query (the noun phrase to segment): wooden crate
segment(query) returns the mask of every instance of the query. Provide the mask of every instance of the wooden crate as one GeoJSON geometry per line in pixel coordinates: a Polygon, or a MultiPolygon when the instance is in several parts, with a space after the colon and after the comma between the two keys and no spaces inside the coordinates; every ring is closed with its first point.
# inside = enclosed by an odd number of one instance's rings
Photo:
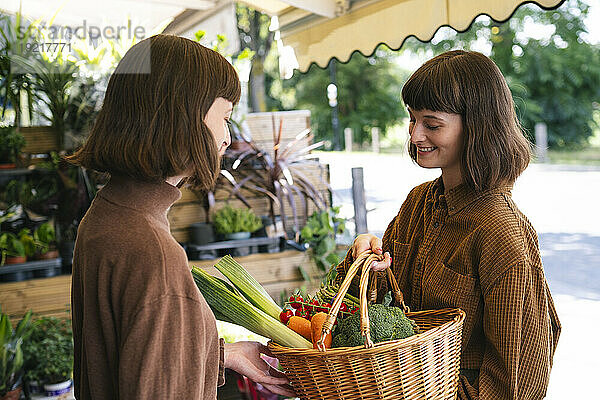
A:
{"type": "Polygon", "coordinates": [[[20,127],[19,131],[25,138],[26,144],[22,151],[29,154],[37,154],[48,153],[52,151],[57,151],[59,147],[57,141],[56,134],[51,126],[34,126],[32,127],[20,127]]]}
{"type": "Polygon", "coordinates": [[[0,283],[0,303],[3,312],[9,315],[11,319],[18,320],[30,309],[37,315],[43,316],[70,317],[70,297],[71,275],[56,276],[58,277],[27,280],[22,282],[0,283]]]}
{"type": "MultiPolygon", "coordinates": [[[[171,232],[177,241],[184,244],[190,240],[189,227],[192,223],[203,222],[208,222],[209,217],[206,213],[206,199],[198,196],[191,190],[183,188],[181,197],[172,207],[168,215],[171,226],[171,232]]],[[[322,194],[330,207],[331,204],[331,194],[329,190],[329,166],[325,164],[319,164],[315,162],[306,164],[302,166],[292,167],[292,174],[297,170],[322,194]]],[[[255,214],[259,216],[270,214],[270,203],[268,197],[242,188],[241,193],[247,200],[255,214]]],[[[241,201],[234,197],[224,188],[217,186],[214,193],[215,197],[215,206],[209,211],[212,213],[222,208],[227,204],[237,208],[242,208],[246,207],[241,201]]],[[[302,217],[304,206],[298,195],[293,195],[301,228],[303,226],[302,217]]],[[[293,223],[293,212],[287,201],[285,207],[286,221],[290,227],[293,223]]],[[[315,205],[309,200],[308,217],[316,210],[315,205]]],[[[275,209],[276,216],[280,214],[280,209],[275,209]]]]}
{"type": "MultiPolygon", "coordinates": [[[[11,283],[0,283],[0,304],[2,311],[10,316],[12,321],[17,322],[30,308],[38,316],[70,317],[70,301],[71,275],[64,275],[56,277],[30,280],[11,283]]],[[[290,292],[304,285],[310,292],[314,292],[318,287],[322,274],[308,257],[307,253],[291,250],[271,254],[263,253],[236,258],[265,288],[277,302],[282,291],[290,292]],[[298,266],[302,266],[313,281],[308,282],[304,281],[298,266]]],[[[222,277],[213,266],[218,260],[210,261],[190,261],[189,264],[198,266],[215,275],[222,277]]]]}
{"type": "MultiPolygon", "coordinates": [[[[274,135],[278,133],[281,121],[282,123],[280,146],[281,150],[296,137],[301,132],[310,127],[310,110],[295,110],[293,111],[265,112],[247,114],[245,121],[250,132],[253,141],[262,149],[273,155],[274,135]]],[[[298,149],[310,145],[310,140],[304,139],[297,144],[298,149]]]]}
{"type": "MultiPolygon", "coordinates": [[[[316,266],[309,257],[308,253],[291,250],[270,254],[254,254],[244,257],[239,257],[235,259],[246,268],[251,275],[255,277],[273,298],[278,302],[282,291],[289,293],[301,287],[305,287],[309,293],[314,293],[319,287],[323,274],[316,266]],[[304,281],[302,274],[299,269],[301,266],[307,274],[311,277],[311,281],[304,281]]],[[[203,269],[212,275],[224,278],[213,265],[219,260],[189,261],[190,265],[194,265],[203,269]]]]}

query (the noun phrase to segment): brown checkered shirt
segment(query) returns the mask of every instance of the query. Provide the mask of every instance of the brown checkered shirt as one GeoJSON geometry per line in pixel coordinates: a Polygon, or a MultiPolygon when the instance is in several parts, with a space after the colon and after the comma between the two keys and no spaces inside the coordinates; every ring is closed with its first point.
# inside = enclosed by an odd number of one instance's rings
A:
{"type": "MultiPolygon", "coordinates": [[[[464,184],[450,190],[445,195],[442,178],[414,187],[409,194],[398,214],[390,223],[383,237],[383,249],[392,255],[392,269],[407,303],[413,311],[458,307],[466,312],[462,339],[461,372],[458,399],[513,400],[541,399],[545,396],[554,354],[561,328],[544,274],[535,230],[514,203],[508,186],[475,193],[464,184]]],[[[338,267],[338,283],[343,277],[352,260],[350,250],[345,259],[338,267]]],[[[379,299],[388,291],[386,282],[379,279],[379,299]]],[[[356,279],[350,289],[356,294],[358,285],[356,279]]]]}

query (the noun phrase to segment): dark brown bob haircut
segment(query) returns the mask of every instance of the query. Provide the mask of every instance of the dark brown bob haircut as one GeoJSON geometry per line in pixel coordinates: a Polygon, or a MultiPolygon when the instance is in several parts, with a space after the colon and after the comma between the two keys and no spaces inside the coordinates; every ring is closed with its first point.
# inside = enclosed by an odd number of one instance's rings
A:
{"type": "MultiPolygon", "coordinates": [[[[516,179],[526,169],[531,157],[531,145],[524,135],[516,115],[513,99],[507,84],[500,70],[493,61],[481,53],[459,50],[442,53],[424,64],[408,79],[402,90],[402,97],[405,105],[415,110],[427,110],[457,114],[461,115],[463,126],[463,146],[461,160],[463,182],[476,191],[482,191],[504,185],[512,185],[516,179]]],[[[409,142],[409,153],[412,159],[416,161],[417,153],[416,146],[409,142]]]]}
{"type": "Polygon", "coordinates": [[[84,167],[111,174],[128,176],[139,180],[158,183],[169,177],[183,175],[188,176],[188,183],[202,190],[211,189],[220,171],[220,159],[215,139],[203,121],[206,114],[216,98],[221,97],[235,104],[239,101],[241,89],[238,77],[233,67],[223,56],[191,40],[171,35],[156,35],[142,41],[129,49],[110,78],[102,108],[86,142],[68,161],[84,167]]]}

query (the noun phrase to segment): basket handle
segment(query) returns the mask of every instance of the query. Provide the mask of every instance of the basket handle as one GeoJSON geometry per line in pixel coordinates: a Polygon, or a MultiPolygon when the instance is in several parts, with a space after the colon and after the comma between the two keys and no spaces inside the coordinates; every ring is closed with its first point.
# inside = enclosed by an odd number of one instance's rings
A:
{"type": "MultiPolygon", "coordinates": [[[[323,325],[320,337],[316,344],[319,351],[325,352],[324,339],[331,331],[336,319],[344,297],[348,290],[353,279],[362,267],[360,282],[360,310],[361,332],[365,338],[365,348],[373,347],[373,343],[370,337],[370,324],[368,314],[368,305],[367,296],[369,280],[369,273],[373,270],[369,267],[373,261],[379,261],[383,260],[383,256],[374,254],[370,249],[359,254],[348,270],[333,303],[327,318],[323,325]]],[[[395,300],[397,305],[402,307],[405,312],[410,312],[409,308],[404,304],[403,297],[396,280],[389,267],[387,270],[387,276],[390,281],[395,300]]]]}

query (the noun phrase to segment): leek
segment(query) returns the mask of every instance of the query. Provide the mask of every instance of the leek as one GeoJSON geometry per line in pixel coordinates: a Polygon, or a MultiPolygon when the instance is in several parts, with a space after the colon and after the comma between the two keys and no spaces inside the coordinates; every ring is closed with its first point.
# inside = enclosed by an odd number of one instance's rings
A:
{"type": "Polygon", "coordinates": [[[272,317],[248,302],[244,297],[237,293],[223,281],[194,266],[192,270],[192,275],[196,284],[212,310],[219,319],[234,323],[262,336],[269,338],[282,346],[297,348],[312,348],[312,344],[300,335],[287,327],[277,319],[272,317]]]}
{"type": "Polygon", "coordinates": [[[270,316],[277,320],[282,310],[255,278],[251,275],[238,263],[228,254],[215,264],[215,268],[221,272],[251,303],[270,316]]]}

